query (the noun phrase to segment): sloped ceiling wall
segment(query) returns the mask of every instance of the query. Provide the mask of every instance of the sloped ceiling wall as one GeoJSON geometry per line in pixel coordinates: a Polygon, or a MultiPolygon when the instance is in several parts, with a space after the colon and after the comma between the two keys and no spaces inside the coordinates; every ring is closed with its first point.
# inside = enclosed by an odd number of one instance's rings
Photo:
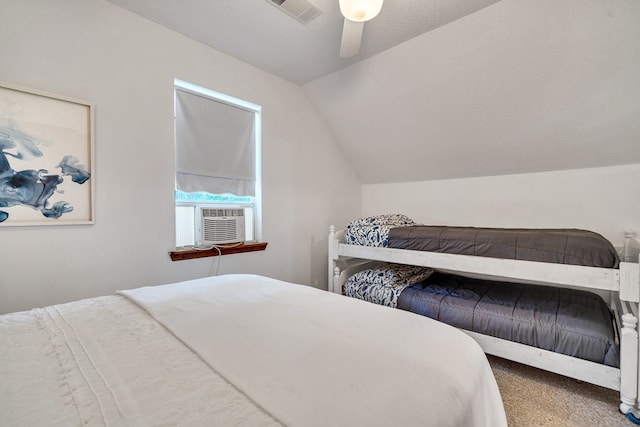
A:
{"type": "Polygon", "coordinates": [[[357,64],[304,85],[313,104],[332,129],[343,149],[365,184],[422,181],[438,179],[485,176],[640,163],[640,2],[636,0],[504,0],[462,19],[420,36],[357,64]]]}

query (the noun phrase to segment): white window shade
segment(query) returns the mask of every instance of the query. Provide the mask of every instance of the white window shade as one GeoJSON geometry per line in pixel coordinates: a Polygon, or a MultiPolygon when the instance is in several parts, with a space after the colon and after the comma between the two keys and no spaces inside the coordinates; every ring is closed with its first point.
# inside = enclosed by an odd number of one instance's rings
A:
{"type": "Polygon", "coordinates": [[[255,196],[256,169],[255,164],[255,113],[182,90],[176,90],[176,189],[186,192],[196,192],[201,191],[213,194],[232,194],[238,196],[255,196]]]}

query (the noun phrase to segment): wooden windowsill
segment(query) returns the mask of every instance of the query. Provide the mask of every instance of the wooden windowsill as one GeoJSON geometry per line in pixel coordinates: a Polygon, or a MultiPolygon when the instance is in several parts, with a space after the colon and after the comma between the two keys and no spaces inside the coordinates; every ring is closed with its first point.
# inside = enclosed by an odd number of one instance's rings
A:
{"type": "Polygon", "coordinates": [[[195,249],[177,250],[169,252],[172,261],[178,261],[192,259],[215,256],[242,253],[266,250],[267,242],[262,242],[260,243],[247,243],[231,245],[221,245],[217,247],[220,251],[215,248],[209,249],[195,249]]]}

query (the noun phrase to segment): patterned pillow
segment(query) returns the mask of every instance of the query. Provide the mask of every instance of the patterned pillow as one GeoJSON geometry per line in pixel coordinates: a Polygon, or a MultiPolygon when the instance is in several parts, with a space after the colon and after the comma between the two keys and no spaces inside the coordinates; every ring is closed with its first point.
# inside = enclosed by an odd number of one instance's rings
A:
{"type": "Polygon", "coordinates": [[[434,271],[430,268],[398,264],[390,263],[383,263],[373,268],[363,270],[349,277],[344,286],[344,292],[347,296],[394,308],[397,307],[397,301],[400,294],[405,288],[426,279],[434,271]]]}
{"type": "Polygon", "coordinates": [[[362,226],[385,225],[410,225],[415,223],[412,219],[402,214],[383,214],[385,215],[380,215],[361,218],[352,221],[347,224],[347,228],[358,227],[362,226]]]}
{"type": "Polygon", "coordinates": [[[402,214],[387,214],[362,218],[352,221],[347,224],[345,232],[345,243],[356,245],[378,247],[388,247],[388,240],[389,230],[395,227],[408,226],[417,224],[413,220],[402,214]]]}

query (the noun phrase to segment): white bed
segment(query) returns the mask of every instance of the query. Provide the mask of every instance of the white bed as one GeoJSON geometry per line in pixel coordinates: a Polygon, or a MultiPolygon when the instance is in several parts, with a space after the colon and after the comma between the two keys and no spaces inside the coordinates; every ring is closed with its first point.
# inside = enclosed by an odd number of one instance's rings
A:
{"type": "Polygon", "coordinates": [[[621,401],[620,410],[625,414],[638,405],[639,387],[639,349],[637,324],[640,298],[640,271],[638,263],[621,262],[619,268],[601,268],[474,256],[354,245],[345,243],[345,232],[331,226],[328,240],[329,272],[328,289],[335,293],[342,294],[342,287],[350,275],[369,266],[371,261],[380,261],[426,267],[439,271],[474,277],[543,285],[556,285],[609,293],[611,309],[617,319],[620,344],[620,368],[612,367],[469,331],[464,331],[479,343],[486,353],[495,355],[619,391],[621,401]]]}
{"type": "Polygon", "coordinates": [[[121,292],[117,294],[0,316],[0,425],[15,426],[63,425],[252,425],[330,426],[449,425],[506,426],[506,419],[497,385],[482,349],[469,337],[454,328],[417,315],[346,298],[324,291],[254,275],[228,275],[121,292]]]}

